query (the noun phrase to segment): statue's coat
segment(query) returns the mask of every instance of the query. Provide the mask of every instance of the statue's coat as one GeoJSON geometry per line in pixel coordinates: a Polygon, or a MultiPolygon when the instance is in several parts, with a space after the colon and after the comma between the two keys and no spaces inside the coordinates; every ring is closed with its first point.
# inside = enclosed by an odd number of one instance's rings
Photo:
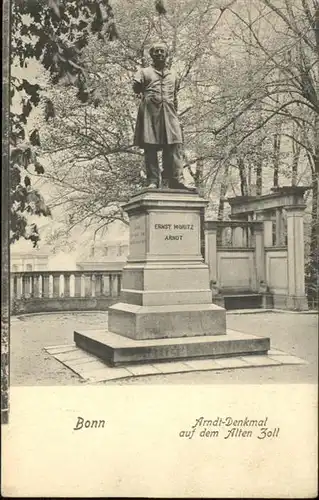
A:
{"type": "Polygon", "coordinates": [[[144,144],[153,144],[158,145],[182,143],[182,133],[177,114],[177,101],[176,94],[178,81],[174,72],[170,69],[158,70],[151,66],[147,68],[141,68],[135,75],[133,83],[134,91],[142,94],[141,102],[139,107],[135,131],[134,145],[143,148],[144,144]]]}

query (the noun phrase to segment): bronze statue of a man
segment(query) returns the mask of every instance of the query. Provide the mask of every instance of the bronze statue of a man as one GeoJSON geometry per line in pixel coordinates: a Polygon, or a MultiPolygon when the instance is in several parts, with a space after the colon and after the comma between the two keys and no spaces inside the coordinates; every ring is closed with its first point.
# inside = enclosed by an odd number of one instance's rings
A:
{"type": "Polygon", "coordinates": [[[192,190],[184,185],[182,146],[182,133],[177,114],[177,87],[178,81],[174,72],[166,67],[166,61],[168,54],[166,47],[163,43],[154,43],[150,49],[150,55],[153,61],[152,65],[146,68],[142,68],[134,75],[133,89],[141,98],[135,130],[134,145],[144,149],[144,154],[148,187],[154,188],[165,187],[192,190]],[[162,184],[157,154],[162,149],[162,161],[163,165],[162,184]]]}

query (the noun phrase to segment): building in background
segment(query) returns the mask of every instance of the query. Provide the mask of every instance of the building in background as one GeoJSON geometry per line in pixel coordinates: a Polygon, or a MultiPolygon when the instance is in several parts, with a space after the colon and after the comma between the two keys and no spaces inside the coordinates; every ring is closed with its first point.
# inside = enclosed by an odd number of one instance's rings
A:
{"type": "Polygon", "coordinates": [[[127,259],[129,251],[129,236],[127,227],[124,224],[114,223],[108,227],[106,232],[100,234],[96,238],[94,233],[86,232],[84,236],[82,229],[78,227],[78,234],[73,234],[73,243],[68,251],[63,245],[50,245],[43,243],[46,239],[45,226],[42,230],[39,248],[33,248],[31,242],[22,239],[11,245],[10,253],[11,259],[11,272],[41,271],[47,271],[106,270],[121,271],[127,259]]]}
{"type": "Polygon", "coordinates": [[[113,240],[106,242],[99,241],[91,245],[89,252],[81,254],[77,260],[76,265],[76,270],[121,270],[125,264],[127,259],[129,248],[128,241],[124,239],[113,240]]]}
{"type": "Polygon", "coordinates": [[[11,250],[10,257],[10,268],[11,272],[39,271],[44,271],[49,269],[49,253],[43,250],[41,251],[32,248],[28,251],[11,250]]]}

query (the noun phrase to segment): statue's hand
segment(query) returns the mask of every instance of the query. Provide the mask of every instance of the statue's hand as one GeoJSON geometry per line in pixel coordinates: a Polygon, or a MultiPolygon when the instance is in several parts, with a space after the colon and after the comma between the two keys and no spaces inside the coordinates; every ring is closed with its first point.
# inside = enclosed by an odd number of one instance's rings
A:
{"type": "Polygon", "coordinates": [[[142,86],[140,82],[134,81],[133,84],[133,89],[134,93],[138,96],[140,96],[140,95],[142,91],[142,86]]]}

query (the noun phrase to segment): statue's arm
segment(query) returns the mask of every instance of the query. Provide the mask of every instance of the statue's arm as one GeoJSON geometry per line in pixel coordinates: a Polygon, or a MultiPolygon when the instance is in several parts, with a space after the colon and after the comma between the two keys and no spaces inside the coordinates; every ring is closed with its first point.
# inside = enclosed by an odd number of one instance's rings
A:
{"type": "Polygon", "coordinates": [[[143,93],[143,75],[141,70],[140,70],[134,75],[133,82],[133,90],[135,94],[139,94],[143,93]]]}

